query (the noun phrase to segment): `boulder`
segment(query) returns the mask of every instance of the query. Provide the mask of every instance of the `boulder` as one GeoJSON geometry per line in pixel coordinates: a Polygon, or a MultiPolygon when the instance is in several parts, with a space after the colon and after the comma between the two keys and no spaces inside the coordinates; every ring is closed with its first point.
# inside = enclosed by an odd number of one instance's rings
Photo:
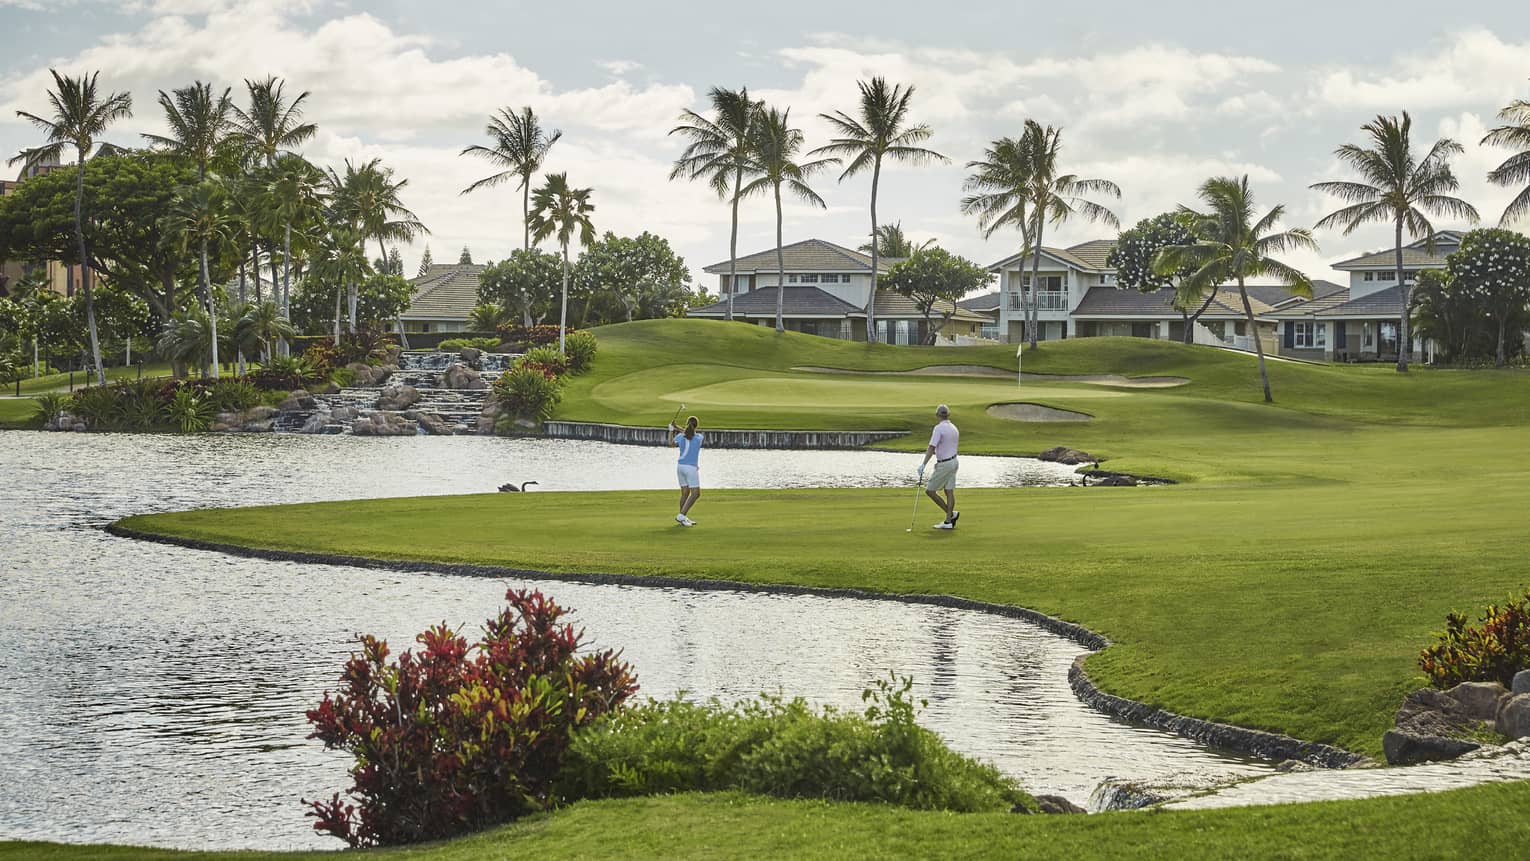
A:
{"type": "Polygon", "coordinates": [[[353,374],[352,385],[359,387],[381,387],[397,368],[390,366],[371,366],[361,362],[353,362],[346,366],[353,374]]]}
{"type": "Polygon", "coordinates": [[[1064,797],[1057,795],[1039,795],[1035,797],[1039,805],[1040,812],[1046,814],[1081,814],[1088,813],[1085,809],[1075,804],[1064,797]]]}
{"type": "Polygon", "coordinates": [[[1496,716],[1495,729],[1501,734],[1511,739],[1530,738],[1530,693],[1512,695],[1501,706],[1496,716]]]}
{"type": "Polygon", "coordinates": [[[275,407],[264,405],[260,405],[251,408],[242,414],[242,418],[245,423],[262,421],[273,418],[277,415],[278,411],[275,407]]]}
{"type": "Polygon", "coordinates": [[[386,365],[398,366],[403,351],[402,347],[396,344],[389,344],[385,349],[386,365]]]}
{"type": "Polygon", "coordinates": [[[480,363],[482,351],[476,348],[470,347],[465,347],[460,350],[458,355],[462,362],[474,369],[481,369],[480,363]]]}
{"type": "Polygon", "coordinates": [[[337,394],[342,391],[341,387],[336,383],[331,381],[324,387],[324,394],[337,394]]]}
{"type": "Polygon", "coordinates": [[[1460,704],[1465,715],[1475,720],[1493,721],[1498,711],[1499,699],[1509,692],[1504,686],[1496,682],[1462,682],[1445,693],[1460,704]]]}
{"type": "Polygon", "coordinates": [[[419,429],[428,435],[453,435],[454,431],[451,425],[447,424],[439,415],[431,413],[421,413],[416,419],[419,429]]]}
{"type": "Polygon", "coordinates": [[[1116,487],[1137,486],[1137,480],[1131,476],[1117,475],[1109,475],[1095,480],[1093,486],[1100,487],[1116,487]]]}
{"type": "Polygon", "coordinates": [[[298,433],[311,434],[317,434],[324,433],[326,427],[332,420],[332,413],[325,411],[318,411],[309,416],[302,427],[298,431],[298,433]]]}
{"type": "Polygon", "coordinates": [[[1395,724],[1397,729],[1416,736],[1454,736],[1468,733],[1479,728],[1479,724],[1459,701],[1445,692],[1429,688],[1423,688],[1408,694],[1396,715],[1395,724]]]}
{"type": "Polygon", "coordinates": [[[1087,463],[1098,463],[1098,458],[1081,451],[1061,446],[1058,446],[1047,450],[1038,455],[1038,459],[1045,461],[1060,463],[1066,465],[1079,465],[1087,463]]]}
{"type": "Polygon", "coordinates": [[[337,422],[346,423],[355,421],[359,416],[359,411],[356,407],[343,406],[334,409],[332,413],[332,419],[337,422]]]}
{"type": "Polygon", "coordinates": [[[376,408],[389,411],[397,411],[406,409],[416,403],[420,399],[420,394],[416,388],[407,384],[385,386],[375,404],[376,408]]]}
{"type": "Polygon", "coordinates": [[[419,432],[417,423],[406,418],[399,413],[386,411],[377,411],[356,419],[352,426],[352,434],[359,436],[388,436],[415,435],[419,432]]]}
{"type": "Polygon", "coordinates": [[[268,433],[273,431],[274,423],[274,419],[259,419],[245,422],[240,428],[241,432],[254,433],[268,433]]]}
{"type": "Polygon", "coordinates": [[[281,401],[278,407],[281,411],[288,411],[311,410],[316,408],[317,404],[311,393],[301,389],[292,391],[288,396],[281,401]]]}
{"type": "Polygon", "coordinates": [[[1481,747],[1476,743],[1433,735],[1416,735],[1409,732],[1394,729],[1385,733],[1382,740],[1384,753],[1388,763],[1394,765],[1410,765],[1424,762],[1450,760],[1481,747]]]}
{"type": "Polygon", "coordinates": [[[1510,691],[1514,694],[1525,694],[1530,693],[1530,669],[1520,671],[1513,677],[1510,691]]]}
{"type": "Polygon", "coordinates": [[[487,389],[488,385],[483,379],[480,373],[460,362],[452,362],[445,370],[442,376],[442,384],[444,388],[460,390],[480,390],[487,389]]]}

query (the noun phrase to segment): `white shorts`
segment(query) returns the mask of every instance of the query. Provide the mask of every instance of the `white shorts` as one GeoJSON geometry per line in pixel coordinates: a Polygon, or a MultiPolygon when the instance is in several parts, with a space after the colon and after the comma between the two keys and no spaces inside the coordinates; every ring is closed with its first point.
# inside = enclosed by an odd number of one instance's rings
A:
{"type": "Polygon", "coordinates": [[[937,462],[926,484],[926,490],[936,492],[944,490],[954,491],[956,482],[956,476],[958,468],[958,459],[954,456],[945,462],[937,462]]]}
{"type": "Polygon", "coordinates": [[[699,468],[694,465],[681,464],[677,466],[677,475],[680,487],[700,488],[699,473],[699,468]]]}

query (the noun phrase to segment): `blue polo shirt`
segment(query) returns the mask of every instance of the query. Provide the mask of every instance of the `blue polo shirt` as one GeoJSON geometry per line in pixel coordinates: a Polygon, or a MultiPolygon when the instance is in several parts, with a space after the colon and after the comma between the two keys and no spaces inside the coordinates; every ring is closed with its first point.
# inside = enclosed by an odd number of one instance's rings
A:
{"type": "Polygon", "coordinates": [[[692,439],[687,439],[683,432],[676,434],[675,441],[679,449],[678,465],[698,466],[698,457],[704,441],[704,434],[697,430],[692,439]]]}

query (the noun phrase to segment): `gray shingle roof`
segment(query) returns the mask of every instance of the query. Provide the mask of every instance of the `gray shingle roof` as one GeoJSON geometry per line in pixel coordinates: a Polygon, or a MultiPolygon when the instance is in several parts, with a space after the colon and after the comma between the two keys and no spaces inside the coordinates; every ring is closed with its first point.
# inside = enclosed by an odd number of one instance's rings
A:
{"type": "MultiPolygon", "coordinates": [[[[915,302],[911,299],[891,290],[878,290],[874,311],[877,318],[896,318],[923,319],[925,315],[915,302]]],[[[989,317],[963,308],[958,305],[951,319],[973,322],[992,322],[989,317]]],[[[950,309],[950,303],[943,301],[936,301],[933,314],[941,316],[950,309]]]]}
{"type": "MultiPolygon", "coordinates": [[[[809,286],[788,286],[782,299],[783,315],[789,317],[843,317],[861,313],[860,309],[818,288],[809,286]]],[[[775,315],[778,288],[773,286],[738,294],[733,301],[734,313],[752,316],[775,315]]],[[[727,299],[709,305],[690,309],[686,315],[696,317],[724,317],[727,310],[727,299]]]]}
{"type": "Polygon", "coordinates": [[[1330,318],[1348,318],[1367,317],[1390,318],[1400,317],[1403,307],[1401,286],[1394,286],[1367,295],[1334,305],[1316,312],[1315,316],[1330,318]]]}
{"type": "Polygon", "coordinates": [[[409,308],[400,316],[404,319],[453,320],[467,320],[472,310],[478,303],[478,291],[481,273],[487,266],[479,264],[435,264],[423,275],[411,281],[414,292],[409,308]]]}
{"type": "MultiPolygon", "coordinates": [[[[1116,243],[1115,239],[1091,240],[1066,248],[1041,245],[1042,253],[1082,270],[1089,271],[1109,270],[1105,260],[1116,243]]],[[[991,271],[998,271],[1030,255],[1028,250],[1007,257],[987,267],[991,271]]]]}
{"type": "MultiPolygon", "coordinates": [[[[786,272],[854,272],[869,273],[871,269],[871,256],[819,239],[810,239],[783,246],[781,250],[786,272]]],[[[775,272],[778,268],[776,249],[772,248],[739,258],[736,265],[739,272],[775,272]]],[[[713,274],[728,274],[730,261],[724,260],[706,267],[704,271],[713,274]]],[[[879,259],[879,272],[886,272],[892,264],[886,259],[879,259]]]]}
{"type": "MultiPolygon", "coordinates": [[[[1181,311],[1173,307],[1174,291],[1168,287],[1149,293],[1128,289],[1100,286],[1090,288],[1071,315],[1077,317],[1111,318],[1134,317],[1149,319],[1182,319],[1181,311]]],[[[1236,287],[1222,286],[1202,314],[1203,319],[1244,318],[1245,314],[1236,287]]],[[[1256,316],[1264,316],[1273,309],[1270,304],[1254,294],[1254,288],[1246,288],[1249,292],[1250,307],[1256,316]]],[[[1270,288],[1266,295],[1274,296],[1276,291],[1284,288],[1270,288]]]]}
{"type": "MultiPolygon", "coordinates": [[[[1463,235],[1460,231],[1446,230],[1435,232],[1433,254],[1428,249],[1428,240],[1418,240],[1403,247],[1403,267],[1426,268],[1444,268],[1445,256],[1458,250],[1463,235]]],[[[1333,264],[1334,269],[1359,269],[1396,266],[1396,251],[1394,247],[1356,257],[1333,264]]]]}
{"type": "Polygon", "coordinates": [[[986,313],[998,311],[1002,295],[996,291],[962,300],[958,304],[962,307],[975,312],[986,313]]]}

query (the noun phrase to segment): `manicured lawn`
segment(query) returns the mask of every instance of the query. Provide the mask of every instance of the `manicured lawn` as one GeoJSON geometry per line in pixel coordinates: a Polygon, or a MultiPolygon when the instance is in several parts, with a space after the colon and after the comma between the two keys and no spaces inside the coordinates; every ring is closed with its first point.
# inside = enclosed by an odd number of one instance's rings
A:
{"type": "MultiPolygon", "coordinates": [[[[21,381],[21,394],[25,394],[59,390],[69,391],[70,374],[66,372],[26,378],[21,381]]],[[[108,381],[138,379],[140,369],[135,365],[127,367],[110,367],[105,371],[108,381]]],[[[142,378],[167,376],[171,374],[168,363],[145,364],[142,368],[142,378]]],[[[76,371],[73,375],[75,389],[94,384],[95,378],[93,374],[87,371],[76,371]]],[[[15,394],[15,383],[6,388],[9,393],[15,394]]]]}
{"type": "MultiPolygon", "coordinates": [[[[1192,812],[1127,812],[1082,816],[1034,816],[924,813],[877,805],[779,801],[731,794],[667,796],[577,804],[561,811],[444,844],[362,853],[360,857],[453,861],[484,858],[523,859],[901,858],[1254,859],[1359,859],[1518,858],[1530,840],[1530,818],[1520,814],[1530,805],[1530,783],[1487,785],[1444,793],[1353,801],[1192,812]]],[[[152,859],[278,859],[326,857],[318,853],[186,853],[119,847],[0,842],[0,861],[148,861],[152,859]]]]}
{"type": "Polygon", "coordinates": [[[35,400],[28,398],[0,398],[0,428],[12,428],[31,427],[34,423],[34,415],[36,411],[35,400]]]}

